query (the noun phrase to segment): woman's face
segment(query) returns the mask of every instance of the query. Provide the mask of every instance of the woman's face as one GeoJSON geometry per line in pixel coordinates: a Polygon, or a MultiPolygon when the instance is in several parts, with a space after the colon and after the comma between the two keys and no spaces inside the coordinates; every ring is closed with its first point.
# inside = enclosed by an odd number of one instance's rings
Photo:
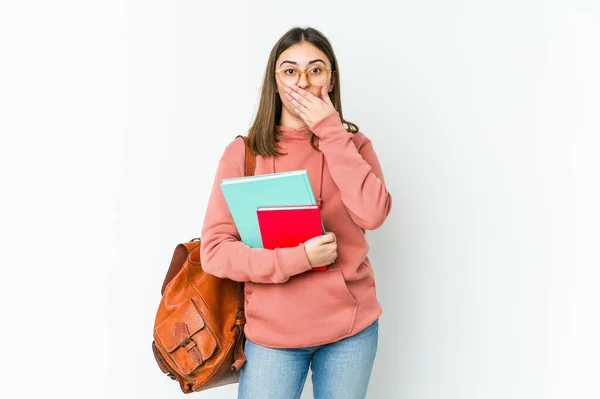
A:
{"type": "MultiPolygon", "coordinates": [[[[279,70],[286,67],[294,68],[298,70],[308,70],[313,68],[324,67],[331,71],[331,62],[326,55],[311,43],[303,41],[291,46],[283,52],[276,61],[275,69],[279,70]]],[[[306,73],[302,73],[297,86],[306,90],[315,96],[321,98],[321,89],[322,85],[317,86],[310,84],[306,73]]],[[[284,89],[285,85],[281,82],[280,78],[276,75],[277,88],[279,95],[286,110],[292,115],[297,116],[285,95],[284,89]]],[[[323,85],[328,85],[328,92],[333,89],[332,72],[323,85]]]]}

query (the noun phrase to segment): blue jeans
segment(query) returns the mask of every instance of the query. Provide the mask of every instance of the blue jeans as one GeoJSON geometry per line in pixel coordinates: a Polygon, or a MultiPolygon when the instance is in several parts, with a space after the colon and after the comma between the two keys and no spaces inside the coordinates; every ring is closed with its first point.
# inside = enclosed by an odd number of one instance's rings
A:
{"type": "Polygon", "coordinates": [[[314,399],[365,399],[378,344],[378,319],[373,324],[355,335],[329,344],[303,348],[281,349],[261,346],[246,339],[245,350],[247,361],[241,370],[238,394],[238,399],[300,399],[310,365],[312,369],[314,399]]]}

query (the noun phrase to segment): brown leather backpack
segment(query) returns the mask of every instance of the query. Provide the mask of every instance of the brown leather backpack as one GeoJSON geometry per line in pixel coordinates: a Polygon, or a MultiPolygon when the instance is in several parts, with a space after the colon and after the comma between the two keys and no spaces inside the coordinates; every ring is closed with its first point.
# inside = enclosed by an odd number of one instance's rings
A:
{"type": "MultiPolygon", "coordinates": [[[[161,370],[171,378],[178,381],[183,392],[189,393],[232,383],[239,382],[239,371],[245,362],[245,357],[243,351],[244,337],[243,327],[245,323],[243,284],[227,279],[222,279],[203,272],[200,260],[200,239],[194,239],[188,242],[177,245],[161,290],[162,295],[155,321],[152,347],[155,358],[161,370]]],[[[245,175],[254,175],[255,157],[249,148],[247,138],[239,135],[245,141],[245,175]]]]}

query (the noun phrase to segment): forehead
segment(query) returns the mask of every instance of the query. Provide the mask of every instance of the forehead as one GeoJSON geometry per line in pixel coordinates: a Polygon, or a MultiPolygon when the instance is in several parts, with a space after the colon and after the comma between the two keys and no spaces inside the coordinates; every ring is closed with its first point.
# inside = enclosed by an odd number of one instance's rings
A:
{"type": "Polygon", "coordinates": [[[331,62],[324,53],[311,43],[304,41],[303,42],[297,43],[291,46],[281,53],[281,54],[276,61],[277,68],[285,61],[291,61],[296,62],[299,66],[303,66],[316,59],[322,59],[329,66],[331,62]]]}

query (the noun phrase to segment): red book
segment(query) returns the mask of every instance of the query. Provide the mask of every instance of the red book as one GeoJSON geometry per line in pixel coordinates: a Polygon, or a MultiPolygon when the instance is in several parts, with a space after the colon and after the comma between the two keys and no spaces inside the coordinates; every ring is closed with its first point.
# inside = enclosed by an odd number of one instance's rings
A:
{"type": "MultiPolygon", "coordinates": [[[[257,209],[257,216],[261,234],[264,249],[270,249],[294,247],[308,240],[317,236],[323,235],[323,229],[320,212],[318,205],[308,205],[304,206],[287,206],[261,207],[257,209]]],[[[312,271],[323,271],[327,270],[327,266],[312,267],[312,271]]]]}

